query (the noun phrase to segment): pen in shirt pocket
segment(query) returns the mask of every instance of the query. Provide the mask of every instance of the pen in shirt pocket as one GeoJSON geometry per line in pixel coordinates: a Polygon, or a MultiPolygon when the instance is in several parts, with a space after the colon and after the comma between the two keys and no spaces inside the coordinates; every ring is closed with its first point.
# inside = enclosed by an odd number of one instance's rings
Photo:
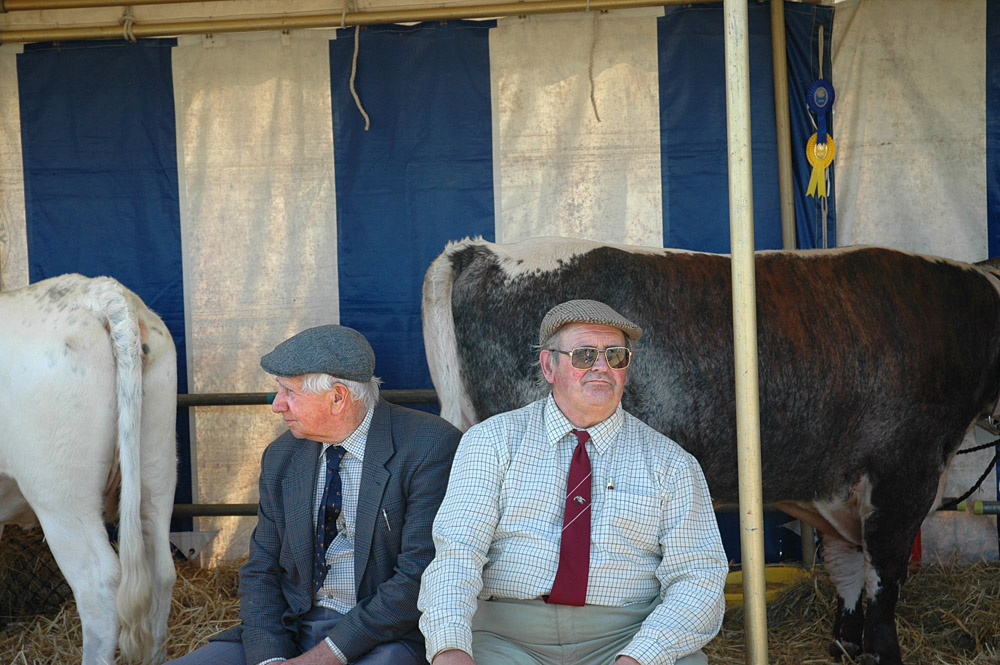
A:
{"type": "Polygon", "coordinates": [[[391,527],[388,518],[387,513],[385,509],[382,510],[386,525],[388,530],[391,531],[391,527]]]}

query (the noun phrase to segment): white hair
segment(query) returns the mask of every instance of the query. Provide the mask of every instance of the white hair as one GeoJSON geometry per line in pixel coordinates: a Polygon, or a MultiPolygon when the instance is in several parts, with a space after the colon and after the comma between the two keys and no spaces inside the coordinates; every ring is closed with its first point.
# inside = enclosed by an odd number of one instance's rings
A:
{"type": "Polygon", "coordinates": [[[381,380],[374,376],[366,382],[361,382],[338,378],[322,372],[304,375],[301,386],[302,391],[308,393],[323,393],[332,389],[335,384],[342,384],[347,388],[355,401],[361,401],[367,410],[373,409],[379,400],[379,387],[381,380]]]}

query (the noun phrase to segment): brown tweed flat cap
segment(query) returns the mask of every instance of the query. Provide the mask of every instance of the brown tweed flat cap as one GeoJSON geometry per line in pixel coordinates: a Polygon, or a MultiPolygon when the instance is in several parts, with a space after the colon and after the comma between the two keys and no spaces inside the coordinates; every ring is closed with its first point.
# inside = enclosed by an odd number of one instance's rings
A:
{"type": "Polygon", "coordinates": [[[591,300],[571,300],[557,305],[548,311],[544,317],[540,326],[539,343],[542,347],[562,326],[571,323],[586,323],[603,325],[619,329],[632,341],[638,340],[642,334],[642,329],[602,302],[591,300]]]}

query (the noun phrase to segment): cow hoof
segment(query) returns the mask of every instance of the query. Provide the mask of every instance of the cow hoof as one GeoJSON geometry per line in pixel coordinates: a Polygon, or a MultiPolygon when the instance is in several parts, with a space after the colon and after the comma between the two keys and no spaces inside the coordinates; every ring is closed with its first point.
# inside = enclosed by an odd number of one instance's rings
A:
{"type": "Polygon", "coordinates": [[[861,645],[850,642],[843,642],[838,640],[831,643],[828,649],[829,654],[833,657],[842,659],[847,658],[854,660],[862,653],[862,649],[861,645]]]}
{"type": "Polygon", "coordinates": [[[876,654],[866,653],[857,661],[861,665],[903,665],[903,662],[899,656],[893,656],[884,654],[880,655],[876,654]]]}

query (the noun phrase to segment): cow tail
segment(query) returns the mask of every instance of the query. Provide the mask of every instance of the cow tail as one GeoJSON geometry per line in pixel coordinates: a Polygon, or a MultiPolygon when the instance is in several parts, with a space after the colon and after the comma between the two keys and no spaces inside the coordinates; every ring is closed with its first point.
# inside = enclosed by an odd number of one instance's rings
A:
{"type": "Polygon", "coordinates": [[[440,416],[463,431],[476,423],[475,412],[462,380],[452,305],[452,288],[456,277],[452,262],[452,252],[472,241],[463,241],[459,243],[450,243],[443,253],[432,262],[425,276],[422,301],[422,319],[425,349],[429,369],[441,408],[440,416]]]}
{"type": "Polygon", "coordinates": [[[101,305],[107,320],[115,361],[118,411],[117,446],[121,469],[121,484],[119,508],[119,554],[121,573],[116,599],[117,612],[120,625],[119,647],[124,660],[142,660],[151,653],[153,640],[148,617],[152,599],[151,577],[145,554],[141,515],[140,433],[142,402],[142,361],[141,340],[137,314],[126,296],[123,285],[110,279],[106,290],[102,290],[101,305]]]}

